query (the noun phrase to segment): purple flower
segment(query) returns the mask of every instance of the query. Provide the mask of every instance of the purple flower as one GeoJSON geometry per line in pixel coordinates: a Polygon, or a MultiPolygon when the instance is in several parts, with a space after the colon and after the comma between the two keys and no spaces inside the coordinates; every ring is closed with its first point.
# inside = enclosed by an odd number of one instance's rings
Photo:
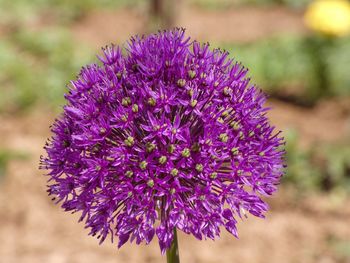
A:
{"type": "Polygon", "coordinates": [[[47,156],[41,158],[41,169],[47,169],[49,178],[48,191],[66,211],[82,212],[81,218],[92,235],[98,237],[102,243],[108,235],[119,239],[118,248],[130,239],[138,244],[144,241],[148,243],[157,235],[162,253],[169,247],[173,239],[173,230],[176,228],[199,239],[220,236],[220,226],[224,226],[232,235],[237,236],[236,221],[248,213],[262,218],[269,207],[259,196],[273,194],[283,172],[283,140],[270,124],[266,116],[267,109],[264,105],[265,95],[248,81],[246,68],[228,58],[228,53],[220,50],[210,50],[208,44],[202,44],[185,37],[183,28],[142,37],[131,38],[124,55],[119,47],[111,46],[104,49],[99,64],[92,64],[82,69],[77,80],[71,82],[63,113],[52,126],[53,136],[46,145],[47,156]]]}

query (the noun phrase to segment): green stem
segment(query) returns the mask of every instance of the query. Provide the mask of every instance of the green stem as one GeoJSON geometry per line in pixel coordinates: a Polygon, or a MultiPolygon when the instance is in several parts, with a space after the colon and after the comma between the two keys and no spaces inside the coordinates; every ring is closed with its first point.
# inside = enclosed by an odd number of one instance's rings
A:
{"type": "Polygon", "coordinates": [[[178,247],[177,234],[176,227],[174,230],[174,236],[173,241],[170,248],[166,251],[167,263],[180,263],[179,256],[178,247]]]}

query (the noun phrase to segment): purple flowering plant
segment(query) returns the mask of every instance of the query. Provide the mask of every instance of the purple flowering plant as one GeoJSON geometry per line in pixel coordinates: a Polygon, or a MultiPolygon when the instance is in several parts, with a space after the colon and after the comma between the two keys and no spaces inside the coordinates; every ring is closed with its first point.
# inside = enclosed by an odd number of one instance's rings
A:
{"type": "Polygon", "coordinates": [[[237,218],[242,218],[248,213],[261,218],[269,208],[260,196],[272,195],[284,171],[284,140],[269,122],[266,116],[268,108],[264,106],[266,96],[246,78],[247,69],[228,57],[228,53],[217,49],[211,50],[208,44],[201,44],[186,37],[184,29],[174,29],[147,36],[131,38],[123,54],[122,49],[112,45],[103,49],[103,55],[99,57],[100,63],[83,67],[77,79],[70,83],[63,112],[52,126],[53,135],[45,146],[46,156],[41,157],[41,168],[48,170],[48,192],[65,211],[81,212],[80,220],[101,243],[109,236],[113,240],[117,235],[119,248],[128,241],[149,243],[157,235],[162,254],[176,246],[176,229],[200,239],[207,238],[214,239],[220,235],[221,226],[237,237],[237,218]]]}

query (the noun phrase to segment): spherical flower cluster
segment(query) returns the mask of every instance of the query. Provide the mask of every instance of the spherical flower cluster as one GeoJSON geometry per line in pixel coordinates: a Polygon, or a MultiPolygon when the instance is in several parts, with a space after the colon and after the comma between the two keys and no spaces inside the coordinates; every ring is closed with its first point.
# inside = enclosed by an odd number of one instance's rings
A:
{"type": "Polygon", "coordinates": [[[265,98],[261,91],[249,83],[246,68],[228,58],[228,53],[218,50],[210,50],[208,44],[202,44],[185,37],[184,29],[175,29],[143,37],[131,38],[124,55],[119,47],[111,46],[104,49],[100,65],[93,64],[83,68],[77,79],[70,84],[63,113],[52,126],[53,136],[46,145],[47,156],[41,158],[41,169],[47,169],[49,178],[48,191],[66,211],[81,212],[87,228],[103,242],[107,236],[119,238],[118,248],[129,240],[149,243],[157,235],[162,253],[171,245],[176,228],[199,239],[206,238],[213,239],[220,234],[220,226],[224,226],[232,235],[237,236],[236,219],[249,213],[262,218],[268,207],[260,195],[271,195],[275,190],[283,171],[283,140],[270,124],[266,116],[267,108],[263,106],[265,98]]]}
{"type": "Polygon", "coordinates": [[[328,36],[342,36],[346,35],[350,33],[350,3],[346,0],[316,0],[311,3],[305,14],[305,19],[306,25],[315,31],[328,36]]]}

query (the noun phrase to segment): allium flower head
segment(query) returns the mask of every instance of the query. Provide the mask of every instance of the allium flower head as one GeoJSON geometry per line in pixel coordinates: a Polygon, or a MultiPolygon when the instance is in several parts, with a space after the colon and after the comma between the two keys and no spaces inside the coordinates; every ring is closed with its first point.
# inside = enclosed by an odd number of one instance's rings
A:
{"type": "Polygon", "coordinates": [[[118,248],[130,239],[138,244],[144,240],[147,244],[157,235],[162,253],[169,247],[173,239],[174,227],[199,239],[206,238],[213,239],[220,234],[220,227],[224,226],[232,235],[237,236],[236,219],[249,213],[262,218],[268,207],[260,195],[271,195],[275,190],[283,171],[283,140],[269,123],[266,115],[265,98],[261,91],[249,83],[246,68],[228,58],[228,53],[220,50],[210,50],[208,44],[202,44],[185,37],[184,29],[175,29],[144,37],[131,38],[124,55],[119,47],[111,46],[103,49],[103,56],[99,57],[101,63],[87,66],[82,69],[77,79],[70,83],[63,114],[55,121],[52,128],[53,136],[46,145],[47,156],[41,158],[42,168],[48,170],[49,182],[48,191],[66,211],[81,212],[81,217],[87,228],[103,242],[107,236],[119,238],[118,248]]]}

